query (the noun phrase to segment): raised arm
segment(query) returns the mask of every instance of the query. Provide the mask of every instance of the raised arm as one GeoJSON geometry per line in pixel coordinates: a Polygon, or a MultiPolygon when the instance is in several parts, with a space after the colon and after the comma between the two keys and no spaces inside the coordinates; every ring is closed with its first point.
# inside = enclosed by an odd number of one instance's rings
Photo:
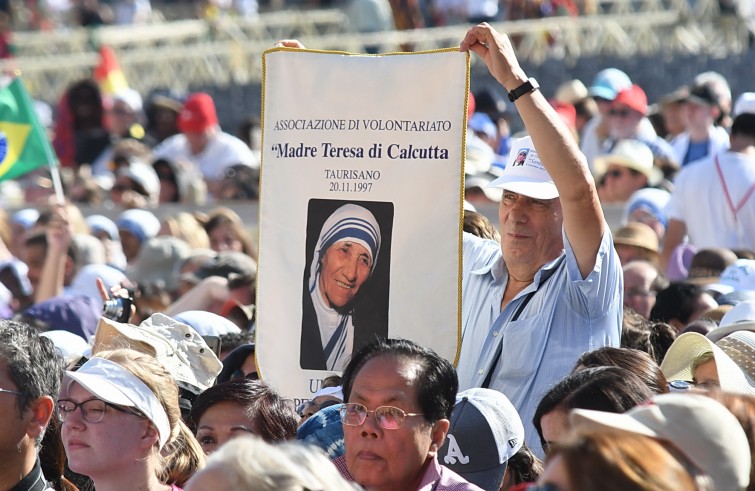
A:
{"type": "MultiPolygon", "coordinates": [[[[573,136],[539,90],[517,98],[515,105],[532,139],[540,159],[559,191],[565,232],[574,252],[582,276],[586,277],[594,267],[597,253],[606,225],[594,182],[587,165],[586,160],[573,136]]],[[[468,31],[460,46],[460,51],[472,51],[481,57],[494,77],[500,82],[509,93],[529,80],[519,64],[508,36],[498,32],[484,22],[468,31]]]]}
{"type": "Polygon", "coordinates": [[[46,233],[47,243],[47,251],[38,286],[34,294],[34,302],[39,303],[62,294],[64,286],[66,266],[68,259],[68,249],[72,241],[73,232],[65,205],[55,205],[46,233]]]}

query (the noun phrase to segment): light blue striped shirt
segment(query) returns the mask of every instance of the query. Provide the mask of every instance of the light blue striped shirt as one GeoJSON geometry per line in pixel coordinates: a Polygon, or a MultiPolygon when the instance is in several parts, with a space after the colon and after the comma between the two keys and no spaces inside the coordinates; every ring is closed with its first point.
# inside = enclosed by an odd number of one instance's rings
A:
{"type": "Polygon", "coordinates": [[[565,250],[560,257],[544,265],[535,276],[533,283],[523,290],[501,311],[500,306],[508,276],[499,243],[463,233],[462,336],[461,353],[457,369],[461,391],[482,385],[494,359],[499,343],[503,343],[502,355],[491,380],[490,388],[503,392],[518,410],[524,424],[527,444],[541,456],[542,450],[532,419],[541,399],[551,386],[568,374],[581,354],[605,346],[619,346],[622,319],[623,277],[619,259],[614,249],[611,234],[606,227],[598,252],[594,268],[586,278],[582,279],[577,262],[566,236],[562,231],[565,250]],[[524,298],[532,291],[536,291],[516,321],[510,321],[524,298]]]}

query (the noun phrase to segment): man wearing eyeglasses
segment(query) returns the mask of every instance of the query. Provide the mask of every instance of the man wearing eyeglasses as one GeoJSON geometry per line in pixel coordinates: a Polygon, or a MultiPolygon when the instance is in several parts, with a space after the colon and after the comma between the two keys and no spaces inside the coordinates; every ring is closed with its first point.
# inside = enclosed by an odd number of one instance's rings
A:
{"type": "Polygon", "coordinates": [[[343,393],[346,401],[341,410],[346,454],[333,461],[346,478],[355,481],[370,491],[472,491],[481,489],[439,464],[437,454],[446,437],[458,385],[456,374],[452,365],[434,352],[407,340],[382,339],[371,342],[354,354],[343,374],[343,393]]]}
{"type": "Polygon", "coordinates": [[[45,481],[37,455],[43,436],[53,413],[54,399],[58,393],[63,372],[62,361],[56,354],[52,340],[41,336],[26,324],[10,321],[0,320],[0,489],[18,491],[40,491],[54,489],[45,481]]]}

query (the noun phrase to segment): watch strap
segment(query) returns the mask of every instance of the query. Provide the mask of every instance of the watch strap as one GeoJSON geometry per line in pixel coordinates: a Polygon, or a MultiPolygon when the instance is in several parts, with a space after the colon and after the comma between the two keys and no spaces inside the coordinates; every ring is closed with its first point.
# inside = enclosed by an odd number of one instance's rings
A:
{"type": "Polygon", "coordinates": [[[508,97],[511,102],[514,102],[522,96],[540,89],[539,88],[539,85],[534,78],[530,78],[522,84],[516,88],[508,92],[508,97]]]}

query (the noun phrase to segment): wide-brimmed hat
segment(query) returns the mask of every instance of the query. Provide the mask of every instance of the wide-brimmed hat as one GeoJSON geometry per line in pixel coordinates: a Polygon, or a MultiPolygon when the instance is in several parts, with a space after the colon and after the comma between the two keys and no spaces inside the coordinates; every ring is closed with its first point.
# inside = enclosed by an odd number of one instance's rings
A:
{"type": "Polygon", "coordinates": [[[670,443],[686,456],[701,470],[712,478],[715,489],[737,491],[746,490],[750,479],[751,458],[747,436],[736,418],[721,404],[706,396],[695,394],[672,394],[656,395],[649,404],[636,407],[623,414],[581,409],[571,411],[570,418],[573,427],[600,431],[608,429],[643,435],[670,443]]]}
{"type": "Polygon", "coordinates": [[[544,200],[557,198],[559,193],[550,175],[541,163],[531,138],[528,136],[514,141],[505,167],[501,176],[490,183],[489,187],[497,187],[532,198],[544,200]]]}
{"type": "Polygon", "coordinates": [[[716,343],[734,362],[743,371],[750,382],[755,384],[755,352],[755,332],[748,330],[739,330],[731,333],[720,340],[716,343]]]}
{"type": "Polygon", "coordinates": [[[144,321],[139,326],[116,322],[102,317],[95,336],[92,350],[94,354],[108,349],[129,348],[155,356],[180,384],[184,384],[202,391],[212,386],[223,365],[200,335],[191,327],[161,313],[156,313],[144,321]]]}
{"type": "Polygon", "coordinates": [[[662,174],[660,170],[654,166],[654,158],[651,149],[645,144],[637,140],[628,139],[618,141],[610,153],[596,157],[594,161],[594,167],[597,174],[602,176],[611,164],[622,166],[636,171],[646,176],[650,185],[657,184],[662,179],[662,174]]]}
{"type": "Polygon", "coordinates": [[[732,359],[728,354],[715,343],[706,337],[696,332],[687,332],[679,336],[669,348],[661,364],[661,370],[669,381],[682,380],[692,382],[694,374],[692,370],[693,362],[702,355],[708,352],[712,353],[716,366],[722,390],[732,392],[755,395],[755,383],[732,359]]]}
{"type": "Polygon", "coordinates": [[[127,273],[128,278],[145,288],[150,286],[163,288],[170,292],[177,290],[179,286],[179,272],[180,268],[191,253],[191,247],[186,241],[172,236],[159,236],[150,239],[142,246],[132,266],[128,268],[127,273]]]}
{"type": "Polygon", "coordinates": [[[659,252],[659,240],[657,235],[654,230],[644,223],[632,222],[616,231],[613,237],[615,245],[625,245],[639,247],[656,254],[659,252]]]}

